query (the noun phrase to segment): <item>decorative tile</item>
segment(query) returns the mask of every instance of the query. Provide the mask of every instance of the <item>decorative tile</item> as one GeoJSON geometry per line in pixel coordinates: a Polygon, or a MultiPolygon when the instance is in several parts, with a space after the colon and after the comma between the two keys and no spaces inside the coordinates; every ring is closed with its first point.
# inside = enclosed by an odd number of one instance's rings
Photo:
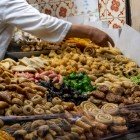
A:
{"type": "Polygon", "coordinates": [[[121,17],[125,17],[125,2],[122,0],[107,0],[107,18],[110,18],[115,17],[113,18],[121,17]]]}
{"type": "Polygon", "coordinates": [[[70,1],[64,1],[66,2],[61,2],[55,3],[56,5],[56,16],[59,17],[66,18],[64,17],[69,17],[71,14],[72,5],[70,1]]]}
{"type": "Polygon", "coordinates": [[[99,0],[99,15],[101,20],[103,20],[107,18],[107,7],[106,0],[99,0]]]}
{"type": "Polygon", "coordinates": [[[39,0],[27,0],[28,3],[33,4],[39,4],[39,0]]]}
{"type": "Polygon", "coordinates": [[[40,12],[53,16],[56,16],[55,11],[56,10],[55,7],[54,3],[42,3],[38,6],[40,7],[40,12]]]}
{"type": "Polygon", "coordinates": [[[124,25],[125,21],[125,18],[112,18],[114,19],[109,19],[108,21],[110,29],[111,28],[120,28],[124,25]]]}
{"type": "Polygon", "coordinates": [[[123,25],[126,21],[125,4],[125,0],[99,0],[99,7],[100,15],[100,19],[104,21],[108,21],[109,25],[109,27],[116,28],[122,27],[123,25]]]}
{"type": "MultiPolygon", "coordinates": [[[[70,19],[70,20],[72,19],[68,17],[77,16],[81,17],[80,16],[84,17],[84,22],[85,23],[89,21],[96,21],[99,17],[100,15],[100,19],[109,23],[109,27],[117,28],[122,26],[125,22],[125,16],[126,18],[125,11],[125,0],[27,0],[27,1],[42,12],[65,20],[70,19]]],[[[75,18],[74,22],[76,23],[77,21],[75,18]]],[[[83,20],[82,20],[80,20],[82,24],[83,20]]]]}

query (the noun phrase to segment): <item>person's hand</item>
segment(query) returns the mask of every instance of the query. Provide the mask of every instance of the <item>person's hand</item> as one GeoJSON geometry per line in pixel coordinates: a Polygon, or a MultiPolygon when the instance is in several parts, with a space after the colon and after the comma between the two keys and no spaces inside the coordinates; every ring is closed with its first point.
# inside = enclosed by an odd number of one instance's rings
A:
{"type": "Polygon", "coordinates": [[[107,43],[110,43],[112,47],[114,47],[114,43],[110,36],[108,35],[104,32],[96,28],[90,26],[84,25],[72,25],[72,26],[68,33],[67,34],[66,38],[73,37],[84,38],[88,38],[96,44],[100,46],[106,47],[110,45],[107,43]]]}
{"type": "Polygon", "coordinates": [[[110,44],[107,43],[110,43],[113,48],[115,44],[114,43],[111,37],[104,32],[96,28],[93,28],[91,27],[89,35],[89,37],[91,40],[92,41],[96,44],[100,46],[106,47],[110,44]]]}

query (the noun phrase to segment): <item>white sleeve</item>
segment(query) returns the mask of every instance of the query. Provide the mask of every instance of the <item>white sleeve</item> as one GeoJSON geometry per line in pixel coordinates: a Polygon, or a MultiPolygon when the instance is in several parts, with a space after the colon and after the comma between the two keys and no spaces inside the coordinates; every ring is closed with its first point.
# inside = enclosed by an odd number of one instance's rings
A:
{"type": "Polygon", "coordinates": [[[64,21],[48,15],[41,13],[33,7],[30,5],[24,0],[8,0],[7,4],[6,5],[5,15],[5,19],[8,24],[11,24],[18,27],[19,28],[40,38],[47,41],[54,42],[59,42],[63,40],[71,27],[71,23],[69,22],[64,21]]]}

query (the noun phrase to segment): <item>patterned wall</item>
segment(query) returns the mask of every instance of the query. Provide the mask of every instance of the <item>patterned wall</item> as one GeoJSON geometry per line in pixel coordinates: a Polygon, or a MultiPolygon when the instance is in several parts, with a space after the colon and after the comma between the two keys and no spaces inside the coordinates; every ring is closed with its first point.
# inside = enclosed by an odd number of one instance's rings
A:
{"type": "Polygon", "coordinates": [[[114,28],[119,28],[124,24],[126,20],[125,5],[125,0],[99,0],[99,7],[100,15],[100,19],[104,21],[108,21],[109,25],[114,28]]]}
{"type": "Polygon", "coordinates": [[[62,18],[66,19],[72,16],[77,16],[81,15],[87,17],[86,15],[87,15],[92,19],[100,17],[101,20],[104,21],[108,22],[110,27],[116,28],[120,28],[125,22],[125,0],[27,0],[28,2],[40,10],[40,11],[50,15],[58,17],[64,19],[62,18]],[[95,4],[99,2],[99,15],[98,12],[98,4],[95,4]]]}

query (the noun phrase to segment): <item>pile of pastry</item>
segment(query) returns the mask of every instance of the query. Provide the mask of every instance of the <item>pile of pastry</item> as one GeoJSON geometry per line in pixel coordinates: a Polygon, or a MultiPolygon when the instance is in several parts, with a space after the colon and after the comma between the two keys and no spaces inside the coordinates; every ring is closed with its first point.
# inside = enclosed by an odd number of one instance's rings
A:
{"type": "Polygon", "coordinates": [[[135,62],[123,56],[117,48],[107,47],[103,48],[94,44],[89,40],[85,39],[71,38],[59,44],[41,44],[42,42],[35,43],[31,41],[23,42],[22,47],[26,51],[30,51],[33,46],[45,47],[46,46],[52,48],[60,48],[58,49],[52,49],[47,56],[42,55],[39,57],[34,57],[29,58],[25,57],[17,62],[9,58],[5,59],[0,62],[0,115],[5,117],[5,119],[0,120],[0,128],[1,126],[0,134],[6,137],[17,139],[21,138],[27,140],[33,139],[66,140],[82,140],[99,139],[111,135],[123,133],[128,131],[126,124],[133,122],[137,122],[140,118],[140,113],[136,110],[140,109],[134,104],[140,103],[140,87],[130,79],[139,74],[140,69],[135,62]],[[86,81],[90,82],[92,86],[97,87],[86,93],[80,93],[75,90],[76,88],[79,90],[78,86],[81,88],[80,82],[75,82],[71,77],[70,84],[75,89],[71,89],[69,86],[64,83],[63,78],[64,79],[73,72],[88,75],[83,78],[82,84],[87,84],[86,81]],[[16,122],[16,124],[7,124],[6,119],[10,119],[11,116],[17,116],[22,117],[27,116],[30,118],[35,117],[32,121],[24,122],[16,122]],[[48,120],[42,119],[47,115],[53,115],[56,114],[58,118],[51,118],[48,120]],[[43,117],[36,120],[36,116],[43,117]]]}
{"type": "MultiPolygon", "coordinates": [[[[76,105],[71,102],[65,102],[58,98],[53,98],[51,102],[46,101],[48,100],[43,99],[42,100],[40,96],[34,96],[30,101],[25,100],[23,107],[17,108],[16,109],[15,113],[20,116],[16,118],[21,118],[20,121],[22,122],[16,122],[16,120],[10,120],[11,124],[6,124],[6,119],[0,121],[1,131],[6,132],[16,139],[22,138],[23,140],[40,139],[58,140],[67,139],[71,140],[74,139],[85,140],[89,140],[93,138],[98,139],[115,134],[122,134],[128,131],[127,130],[126,122],[125,118],[119,115],[119,109],[118,105],[109,103],[104,105],[100,108],[98,107],[94,104],[88,101],[83,102],[78,106],[74,106],[76,105]],[[34,117],[34,120],[26,122],[22,121],[22,117],[20,114],[21,112],[28,116],[28,119],[34,117]],[[49,117],[49,115],[56,114],[58,118],[54,118],[47,120],[45,120],[46,113],[49,117]],[[39,116],[37,115],[42,115],[43,120],[42,118],[38,119],[35,118],[39,116]],[[37,116],[29,116],[33,114],[37,116]]],[[[7,119],[10,119],[11,115],[12,114],[6,114],[7,119]]],[[[14,106],[19,106],[17,101],[14,106]]],[[[7,109],[8,111],[8,106],[7,109]]]]}

